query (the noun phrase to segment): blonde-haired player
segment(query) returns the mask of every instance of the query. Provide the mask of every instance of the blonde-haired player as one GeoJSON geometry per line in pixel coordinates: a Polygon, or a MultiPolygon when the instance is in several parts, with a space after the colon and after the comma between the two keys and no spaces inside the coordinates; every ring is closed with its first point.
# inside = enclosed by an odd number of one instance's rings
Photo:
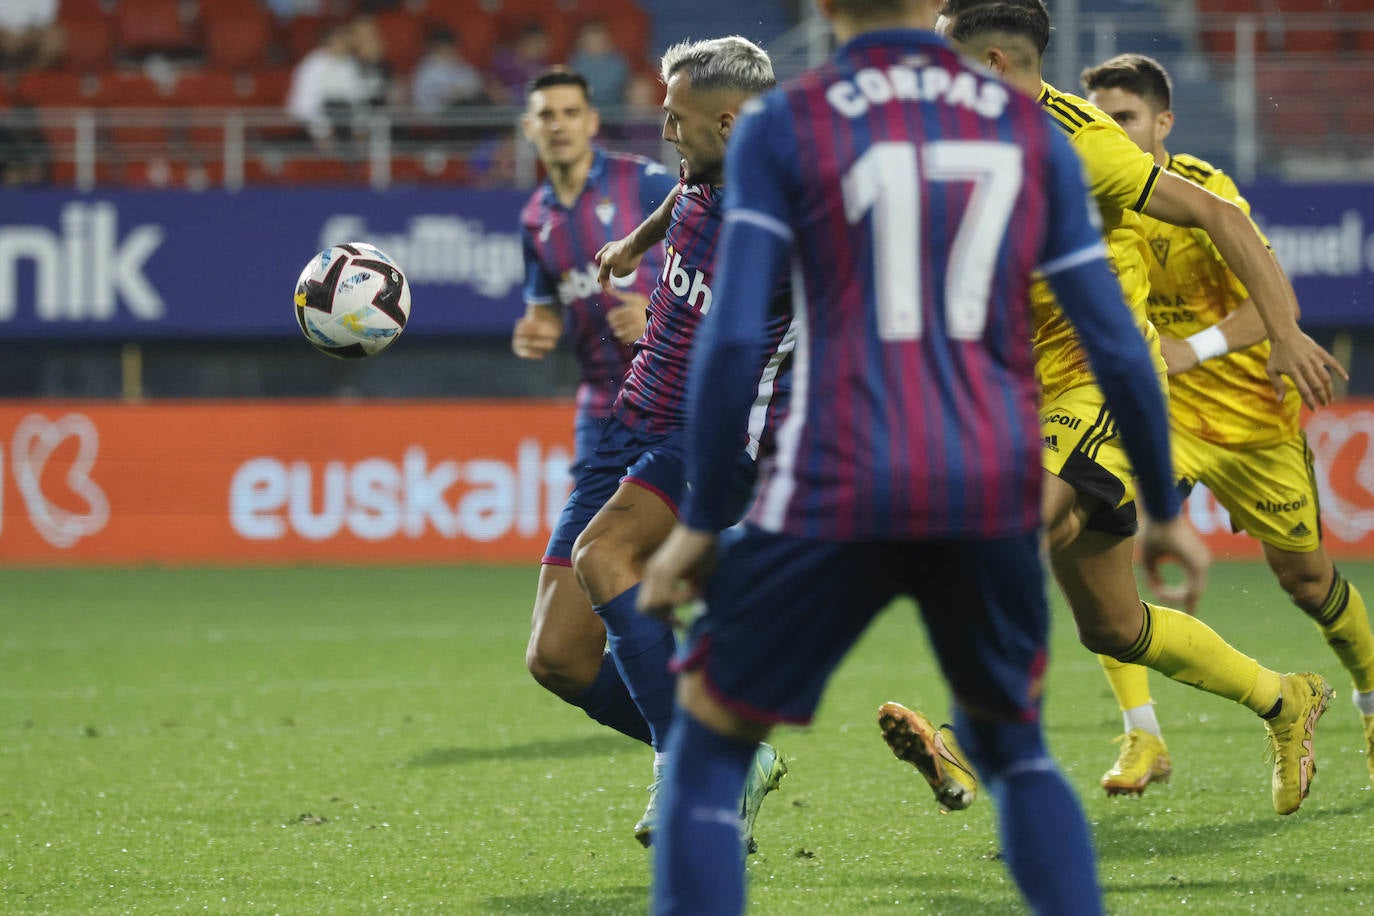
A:
{"type": "MultiPolygon", "coordinates": [[[[1108,670],[1135,662],[1245,706],[1265,720],[1274,757],[1271,800],[1281,815],[1296,811],[1308,793],[1315,766],[1313,731],[1333,692],[1324,679],[1313,673],[1282,675],[1238,651],[1204,623],[1181,611],[1140,601],[1131,564],[1136,518],[1131,468],[1083,351],[1044,283],[1032,290],[1033,343],[1041,386],[1045,473],[1043,512],[1051,565],[1075,620],[1082,645],[1099,654],[1108,670]]],[[[1080,155],[1129,309],[1155,352],[1159,353],[1158,337],[1145,316],[1148,281],[1147,254],[1139,220],[1141,212],[1208,229],[1240,273],[1252,282],[1257,306],[1275,342],[1269,373],[1276,386],[1286,374],[1312,406],[1328,402],[1331,388],[1327,367],[1340,366],[1297,327],[1292,312],[1290,287],[1243,211],[1162,169],[1110,117],[1081,98],[1057,91],[1042,80],[1041,66],[1051,27],[1043,0],[947,0],[942,26],[956,47],[1002,75],[1008,83],[1034,97],[1080,155]]],[[[926,718],[895,703],[882,706],[878,721],[894,754],[917,767],[947,808],[971,803],[975,783],[944,730],[935,730],[926,718]]],[[[1209,558],[1196,537],[1178,556],[1196,592],[1209,558]]],[[[1166,364],[1157,362],[1162,387],[1166,364]]]]}
{"type": "MultiPolygon", "coordinates": [[[[1175,471],[1186,488],[1202,482],[1229,511],[1234,526],[1261,541],[1266,561],[1289,598],[1311,618],[1352,678],[1355,704],[1363,716],[1368,768],[1374,781],[1374,639],[1362,594],[1337,570],[1322,546],[1319,507],[1310,451],[1299,423],[1300,399],[1292,389],[1279,404],[1271,397],[1264,369],[1269,351],[1263,326],[1248,293],[1205,234],[1146,217],[1141,221],[1150,250],[1148,314],[1161,336],[1161,346],[1170,374],[1170,414],[1175,471]]],[[[1082,80],[1091,100],[1115,119],[1134,142],[1164,168],[1250,210],[1231,178],[1207,162],[1185,154],[1171,154],[1165,145],[1173,124],[1170,76],[1157,61],[1139,54],[1122,54],[1083,72],[1082,80]]],[[[1152,710],[1139,728],[1133,719],[1150,704],[1146,669],[1131,665],[1116,676],[1130,697],[1123,702],[1128,746],[1136,752],[1128,768],[1144,779],[1158,758],[1167,756],[1152,710]]]]}

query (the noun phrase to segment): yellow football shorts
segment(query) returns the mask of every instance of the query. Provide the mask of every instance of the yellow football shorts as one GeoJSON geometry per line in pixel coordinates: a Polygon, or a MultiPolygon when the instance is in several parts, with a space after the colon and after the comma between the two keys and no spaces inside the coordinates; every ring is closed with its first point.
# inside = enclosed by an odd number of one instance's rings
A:
{"type": "Polygon", "coordinates": [[[1137,528],[1134,484],[1130,464],[1117,433],[1116,421],[1107,409],[1101,391],[1094,385],[1080,385],[1063,392],[1041,406],[1042,462],[1045,470],[1063,480],[1079,492],[1097,497],[1103,504],[1088,520],[1087,528],[1122,537],[1132,536],[1137,528]]]}
{"type": "Polygon", "coordinates": [[[1304,432],[1276,446],[1241,450],[1219,446],[1175,427],[1171,430],[1173,459],[1180,486],[1188,490],[1201,481],[1229,512],[1234,530],[1245,532],[1264,543],[1283,550],[1304,553],[1318,549],[1321,538],[1319,505],[1311,453],[1304,432]]]}

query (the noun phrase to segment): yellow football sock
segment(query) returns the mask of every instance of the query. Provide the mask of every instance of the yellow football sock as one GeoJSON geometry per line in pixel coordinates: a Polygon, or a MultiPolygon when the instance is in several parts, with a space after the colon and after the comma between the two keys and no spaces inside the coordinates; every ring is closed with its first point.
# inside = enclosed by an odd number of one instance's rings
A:
{"type": "Polygon", "coordinates": [[[1357,589],[1336,570],[1330,591],[1321,608],[1312,614],[1322,635],[1350,674],[1356,689],[1362,692],[1374,691],[1374,638],[1363,598],[1357,589]]]}
{"type": "Polygon", "coordinates": [[[1110,684],[1122,712],[1147,705],[1152,702],[1149,688],[1148,669],[1140,665],[1120,662],[1109,656],[1098,654],[1098,659],[1110,684]]]}
{"type": "Polygon", "coordinates": [[[1260,715],[1268,713],[1278,702],[1280,695],[1280,675],[1262,666],[1230,645],[1206,624],[1194,617],[1172,609],[1144,603],[1145,617],[1140,634],[1133,646],[1118,659],[1124,662],[1134,662],[1159,671],[1172,679],[1238,702],[1260,715]]]}

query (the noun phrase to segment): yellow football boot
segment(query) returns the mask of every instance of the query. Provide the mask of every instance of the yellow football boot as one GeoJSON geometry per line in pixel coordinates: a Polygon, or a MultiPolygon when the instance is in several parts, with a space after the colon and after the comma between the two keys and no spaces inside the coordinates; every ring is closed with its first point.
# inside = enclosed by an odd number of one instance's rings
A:
{"type": "Polygon", "coordinates": [[[896,757],[913,765],[931,786],[937,801],[945,811],[966,809],[973,803],[977,792],[977,779],[957,743],[953,730],[947,725],[938,729],[923,715],[894,702],[887,702],[880,707],[878,721],[885,740],[896,757]]]}
{"type": "Polygon", "coordinates": [[[1318,721],[1325,711],[1334,692],[1324,678],[1314,673],[1284,674],[1281,684],[1282,705],[1280,714],[1266,723],[1274,765],[1272,780],[1272,800],[1277,813],[1285,815],[1295,812],[1309,793],[1311,781],[1315,773],[1314,733],[1318,721]]]}
{"type": "Polygon", "coordinates": [[[1161,738],[1141,729],[1133,729],[1115,740],[1122,743],[1121,751],[1115,764],[1100,780],[1108,796],[1129,794],[1142,795],[1149,784],[1155,782],[1165,783],[1171,775],[1171,761],[1165,744],[1161,738]]]}

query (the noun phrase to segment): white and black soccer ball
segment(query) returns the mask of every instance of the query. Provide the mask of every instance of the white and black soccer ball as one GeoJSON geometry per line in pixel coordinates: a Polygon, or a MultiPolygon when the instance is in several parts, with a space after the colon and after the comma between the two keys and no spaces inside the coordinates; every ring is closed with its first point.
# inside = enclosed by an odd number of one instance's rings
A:
{"type": "Polygon", "coordinates": [[[307,340],[318,350],[334,358],[357,359],[375,355],[390,346],[401,334],[409,319],[411,294],[404,273],[395,261],[375,246],[366,243],[352,242],[331,247],[314,256],[301,272],[295,289],[294,302],[298,323],[307,340]]]}

